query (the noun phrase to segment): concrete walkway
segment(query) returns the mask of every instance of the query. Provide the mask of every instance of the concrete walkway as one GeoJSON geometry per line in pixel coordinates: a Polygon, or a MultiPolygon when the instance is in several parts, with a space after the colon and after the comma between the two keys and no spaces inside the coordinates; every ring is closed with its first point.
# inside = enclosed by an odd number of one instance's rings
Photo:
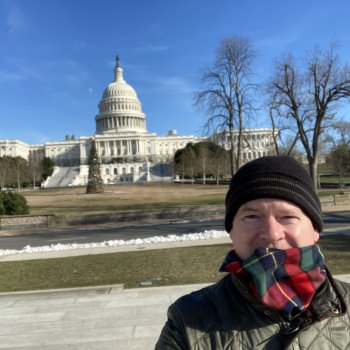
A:
{"type": "MultiPolygon", "coordinates": [[[[0,294],[0,349],[39,350],[60,350],[71,349],[88,350],[96,349],[101,350],[116,349],[129,350],[140,349],[144,350],[153,349],[156,341],[166,320],[166,312],[169,305],[179,297],[192,291],[202,288],[206,284],[198,285],[159,287],[150,287],[134,289],[123,289],[122,285],[31,292],[5,293],[0,294]]],[[[2,257],[1,261],[48,258],[69,255],[96,254],[108,252],[143,249],[150,249],[189,245],[214,244],[229,242],[229,238],[213,240],[163,243],[148,245],[112,247],[85,251],[66,251],[31,254],[20,254],[2,257]]],[[[350,283],[350,275],[336,276],[350,283]]]]}
{"type": "Polygon", "coordinates": [[[44,350],[87,349],[106,350],[110,349],[141,350],[154,349],[155,343],[166,320],[166,310],[170,304],[182,295],[202,287],[202,285],[193,285],[173,287],[155,287],[140,289],[129,289],[125,290],[119,285],[82,289],[4,295],[0,295],[0,349],[44,350]]]}

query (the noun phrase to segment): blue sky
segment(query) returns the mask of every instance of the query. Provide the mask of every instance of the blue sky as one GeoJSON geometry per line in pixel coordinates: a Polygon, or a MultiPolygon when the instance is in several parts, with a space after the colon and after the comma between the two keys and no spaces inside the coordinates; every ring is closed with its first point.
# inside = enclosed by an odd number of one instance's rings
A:
{"type": "MultiPolygon", "coordinates": [[[[116,54],[120,55],[125,80],[135,88],[147,118],[147,130],[164,136],[171,129],[176,129],[180,135],[201,135],[205,116],[193,107],[193,94],[199,87],[199,69],[213,62],[216,49],[221,39],[231,35],[240,35],[248,38],[259,54],[255,63],[256,81],[261,83],[270,75],[273,59],[290,52],[300,57],[317,44],[326,48],[332,40],[337,40],[340,45],[339,53],[344,61],[350,62],[350,32],[348,22],[350,4],[349,0],[293,0],[222,0],[218,1],[168,0],[0,0],[0,139],[17,139],[30,143],[39,143],[62,140],[66,134],[73,133],[76,137],[93,135],[95,131],[95,117],[104,88],[112,81],[116,54]]],[[[268,126],[262,111],[256,121],[255,127],[268,126]]]]}

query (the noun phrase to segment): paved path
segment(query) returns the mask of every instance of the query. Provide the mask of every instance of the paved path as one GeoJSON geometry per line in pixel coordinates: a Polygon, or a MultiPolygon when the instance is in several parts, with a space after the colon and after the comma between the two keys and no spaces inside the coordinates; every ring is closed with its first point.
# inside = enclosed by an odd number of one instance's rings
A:
{"type": "Polygon", "coordinates": [[[184,294],[201,287],[201,285],[193,285],[173,287],[154,287],[142,289],[130,289],[124,290],[120,285],[93,288],[20,294],[0,295],[0,349],[40,350],[91,349],[106,350],[110,349],[141,350],[154,349],[155,343],[166,320],[166,311],[169,305],[179,297],[184,294]]]}

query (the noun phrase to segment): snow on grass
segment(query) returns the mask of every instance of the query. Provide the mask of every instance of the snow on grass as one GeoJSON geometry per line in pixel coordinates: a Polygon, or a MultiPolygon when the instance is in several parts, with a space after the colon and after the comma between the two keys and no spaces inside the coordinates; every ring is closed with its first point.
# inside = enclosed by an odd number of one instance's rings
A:
{"type": "Polygon", "coordinates": [[[142,238],[127,240],[111,240],[95,243],[89,243],[81,244],[77,243],[69,244],[53,244],[45,246],[32,247],[28,245],[21,250],[9,249],[0,250],[0,256],[5,255],[19,254],[34,253],[58,251],[81,249],[85,249],[109,247],[144,244],[163,243],[183,241],[204,240],[219,238],[223,238],[228,236],[225,231],[210,230],[202,232],[185,234],[181,235],[170,234],[166,236],[155,236],[143,239],[142,238]]]}

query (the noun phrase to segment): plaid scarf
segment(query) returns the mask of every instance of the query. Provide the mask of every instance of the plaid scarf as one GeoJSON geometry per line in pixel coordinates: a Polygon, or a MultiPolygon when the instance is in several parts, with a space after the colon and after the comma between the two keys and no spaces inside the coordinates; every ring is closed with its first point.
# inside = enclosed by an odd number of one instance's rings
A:
{"type": "Polygon", "coordinates": [[[316,291],[326,278],[326,272],[324,266],[324,257],[318,245],[312,245],[306,247],[283,250],[271,248],[259,248],[247,259],[242,261],[237,255],[234,250],[230,251],[220,269],[220,272],[229,272],[235,274],[248,283],[249,288],[259,301],[271,309],[275,309],[283,311],[288,316],[292,316],[304,310],[309,306],[316,291]]]}

